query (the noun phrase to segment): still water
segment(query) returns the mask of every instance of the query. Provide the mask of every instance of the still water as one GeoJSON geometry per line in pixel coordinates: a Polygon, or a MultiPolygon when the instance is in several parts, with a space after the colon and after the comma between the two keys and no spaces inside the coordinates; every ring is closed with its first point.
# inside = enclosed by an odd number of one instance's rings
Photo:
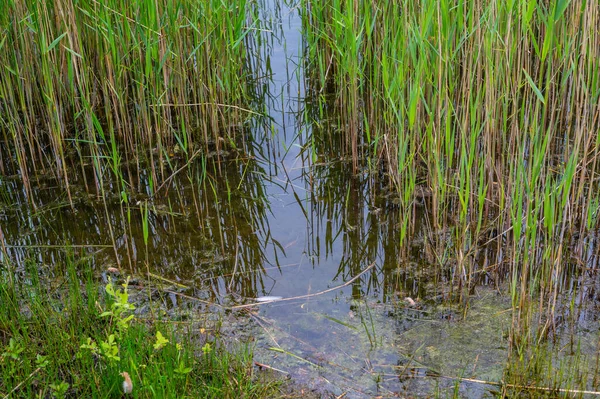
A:
{"type": "MultiPolygon", "coordinates": [[[[319,154],[308,144],[314,129],[328,128],[307,119],[303,67],[302,22],[297,9],[275,3],[264,14],[273,23],[266,33],[271,44],[251,54],[263,96],[256,100],[263,102],[269,117],[248,121],[248,139],[242,151],[223,151],[188,164],[184,173],[175,174],[156,196],[150,196],[148,175],[134,176],[140,191],[126,204],[118,194],[104,199],[75,185],[73,207],[53,178],[38,177],[31,198],[27,198],[18,178],[1,180],[2,207],[0,216],[6,247],[19,272],[25,277],[28,264],[37,264],[47,276],[59,279],[65,271],[58,267],[68,256],[83,264],[92,264],[99,277],[107,278],[107,267],[116,267],[139,284],[154,284],[165,312],[172,317],[221,321],[230,341],[254,341],[256,364],[281,376],[289,376],[323,396],[345,394],[346,398],[443,395],[457,389],[462,397],[490,397],[497,387],[482,382],[500,382],[507,356],[507,338],[512,316],[510,298],[501,295],[498,283],[482,279],[471,294],[469,308],[453,304],[452,275],[440,269],[439,251],[430,248],[427,239],[432,233],[425,203],[416,202],[411,216],[403,215],[395,205],[393,190],[385,176],[361,170],[354,174],[351,163],[331,149],[328,154],[319,154]],[[410,242],[400,235],[400,227],[409,216],[410,242]],[[248,306],[266,295],[285,300],[248,306]]],[[[581,342],[592,347],[595,335],[591,331],[581,342]]]]}

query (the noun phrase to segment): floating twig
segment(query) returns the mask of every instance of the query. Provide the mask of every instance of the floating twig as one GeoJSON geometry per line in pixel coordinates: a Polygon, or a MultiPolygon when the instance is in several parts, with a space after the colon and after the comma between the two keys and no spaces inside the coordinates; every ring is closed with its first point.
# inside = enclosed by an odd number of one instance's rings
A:
{"type": "Polygon", "coordinates": [[[546,392],[558,392],[572,394],[576,394],[593,395],[600,396],[600,391],[581,390],[564,388],[554,388],[530,385],[526,385],[512,384],[500,382],[491,381],[469,378],[459,377],[455,377],[442,375],[432,376],[436,378],[441,378],[453,380],[463,382],[467,382],[488,385],[499,387],[515,388],[518,389],[534,390],[546,392]]]}
{"type": "Polygon", "coordinates": [[[231,310],[246,308],[261,305],[270,303],[310,298],[325,294],[345,287],[351,284],[364,274],[375,266],[375,261],[366,268],[358,274],[343,284],[315,293],[302,295],[298,296],[279,299],[275,301],[255,302],[247,304],[231,306],[232,307],[223,306],[223,308],[231,310]]]}
{"type": "Polygon", "coordinates": [[[265,364],[254,361],[254,364],[258,367],[262,369],[264,368],[279,372],[283,374],[284,374],[288,375],[289,373],[287,372],[265,364]]]}

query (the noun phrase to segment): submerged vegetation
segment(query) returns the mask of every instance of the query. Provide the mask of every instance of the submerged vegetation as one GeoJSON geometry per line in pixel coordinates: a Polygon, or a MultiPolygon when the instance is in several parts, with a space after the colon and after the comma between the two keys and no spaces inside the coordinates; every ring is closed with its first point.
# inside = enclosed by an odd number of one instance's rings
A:
{"type": "MultiPolygon", "coordinates": [[[[320,259],[342,259],[334,278],[362,277],[351,285],[354,302],[381,289],[384,301],[395,301],[398,323],[414,328],[427,311],[423,302],[452,305],[457,319],[468,318],[480,286],[489,285],[510,298],[511,322],[505,333],[509,352],[502,383],[491,380],[499,396],[578,394],[583,390],[599,391],[597,345],[581,344],[592,320],[597,322],[600,196],[600,2],[583,0],[521,1],[299,0],[282,13],[283,2],[236,0],[56,0],[9,0],[0,3],[0,302],[0,395],[97,397],[115,395],[121,390],[121,372],[129,372],[138,396],[261,397],[270,386],[254,384],[248,351],[230,353],[165,317],[134,315],[127,284],[99,287],[92,276],[107,259],[152,285],[154,281],[180,281],[187,295],[222,303],[268,295],[287,266],[319,266],[320,259]],[[285,242],[270,230],[275,216],[269,199],[277,189],[292,195],[303,225],[299,235],[288,234],[289,208],[277,223],[285,242]],[[288,43],[277,43],[285,18],[297,11],[302,16],[300,60],[288,56],[288,43]],[[91,263],[82,273],[64,253],[73,244],[91,263]],[[57,281],[39,279],[39,262],[55,262],[57,281]],[[294,119],[293,139],[286,138],[286,118],[294,119]],[[306,226],[305,247],[293,251],[306,226]],[[343,254],[334,253],[333,241],[342,240],[343,254]],[[299,149],[292,168],[284,163],[299,149]],[[281,264],[290,254],[298,255],[288,265],[281,264]],[[378,265],[361,276],[366,264],[378,265]],[[273,87],[276,74],[284,87],[273,87]],[[277,56],[270,46],[284,48],[277,56]]],[[[338,314],[321,317],[365,334],[371,348],[384,345],[367,303],[360,329],[338,314]]],[[[416,359],[420,346],[405,357],[397,381],[416,359]]],[[[295,275],[287,284],[289,291],[300,290],[295,275]]],[[[443,358],[431,346],[424,349],[431,358],[443,358]]]]}

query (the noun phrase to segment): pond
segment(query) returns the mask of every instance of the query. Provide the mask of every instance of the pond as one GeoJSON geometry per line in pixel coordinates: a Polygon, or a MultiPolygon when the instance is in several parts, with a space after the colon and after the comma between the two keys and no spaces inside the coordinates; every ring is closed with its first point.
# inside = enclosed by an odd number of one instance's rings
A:
{"type": "MultiPolygon", "coordinates": [[[[150,173],[131,177],[141,188],[133,201],[125,203],[119,195],[100,197],[73,183],[72,188],[73,205],[53,177],[38,176],[29,194],[18,177],[1,179],[2,204],[1,223],[7,252],[24,276],[27,263],[37,263],[50,279],[64,272],[54,267],[67,257],[92,264],[98,276],[107,280],[111,266],[132,277],[136,284],[153,286],[158,293],[153,297],[168,316],[180,320],[201,319],[220,327],[225,340],[254,342],[256,367],[282,377],[288,376],[320,395],[350,398],[450,396],[488,397],[497,395],[507,367],[514,307],[505,281],[479,274],[465,299],[452,276],[446,251],[453,241],[452,226],[437,231],[432,227],[426,194],[414,203],[409,215],[398,206],[398,193],[385,175],[364,165],[355,172],[351,161],[333,148],[327,159],[309,145],[314,130],[334,128],[306,116],[312,100],[305,98],[304,51],[301,17],[297,8],[274,2],[270,11],[274,22],[270,46],[255,53],[264,96],[255,101],[263,102],[268,116],[252,119],[243,127],[247,141],[243,150],[225,149],[185,162],[153,196],[150,173]]],[[[585,355],[577,360],[578,370],[594,360],[597,349],[597,313],[584,305],[576,329],[558,328],[553,342],[546,349],[557,364],[567,364],[574,352],[585,355]],[[576,340],[575,352],[563,349],[576,340]]],[[[573,287],[590,283],[580,276],[565,283],[563,317],[572,317],[567,304],[581,303],[573,287]]],[[[497,248],[488,246],[472,258],[484,268],[497,256],[497,248]]],[[[590,257],[590,268],[597,263],[597,257],[590,257]]]]}

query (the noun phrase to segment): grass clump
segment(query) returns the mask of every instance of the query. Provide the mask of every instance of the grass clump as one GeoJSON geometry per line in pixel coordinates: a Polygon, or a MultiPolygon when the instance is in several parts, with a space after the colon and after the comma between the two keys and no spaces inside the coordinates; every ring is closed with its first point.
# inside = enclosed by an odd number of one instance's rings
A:
{"type": "MultiPolygon", "coordinates": [[[[576,1],[532,2],[426,1],[418,4],[410,1],[360,1],[332,0],[323,2],[303,0],[309,70],[307,82],[315,124],[333,113],[337,129],[315,129],[312,141],[318,154],[335,149],[351,156],[356,169],[358,163],[385,172],[400,194],[400,206],[409,216],[419,187],[424,193],[433,231],[450,231],[456,268],[452,272],[452,281],[461,287],[460,295],[465,297],[480,275],[491,271],[479,269],[475,260],[482,251],[495,246],[492,256],[497,262],[498,277],[509,276],[513,281],[514,306],[524,309],[523,297],[540,292],[549,309],[554,308],[568,253],[577,259],[586,259],[585,238],[598,227],[598,198],[600,96],[598,26],[600,10],[597,2],[576,1]]],[[[445,247],[435,248],[440,259],[445,247]]]]}
{"type": "MultiPolygon", "coordinates": [[[[198,338],[199,332],[174,327],[167,322],[158,322],[136,316],[127,283],[120,285],[110,282],[101,289],[88,274],[82,286],[77,279],[68,281],[69,289],[53,289],[41,284],[34,274],[18,282],[4,277],[0,286],[0,301],[3,305],[0,310],[0,397],[91,397],[98,398],[119,396],[122,392],[122,371],[128,372],[133,383],[133,397],[160,397],[253,398],[264,397],[273,392],[273,384],[258,383],[252,375],[252,352],[246,347],[240,347],[229,353],[218,341],[198,338]]],[[[69,279],[76,275],[71,265],[69,279]]]]}

